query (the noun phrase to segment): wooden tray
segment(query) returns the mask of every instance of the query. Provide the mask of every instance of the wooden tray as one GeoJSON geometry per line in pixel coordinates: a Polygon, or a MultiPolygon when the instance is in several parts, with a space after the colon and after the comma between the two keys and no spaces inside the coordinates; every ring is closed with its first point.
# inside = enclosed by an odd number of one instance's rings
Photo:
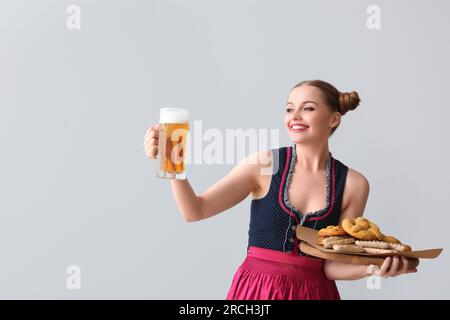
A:
{"type": "Polygon", "coordinates": [[[377,254],[359,253],[355,254],[349,253],[340,253],[333,250],[323,248],[323,247],[316,243],[318,239],[317,230],[301,226],[297,226],[296,234],[298,239],[303,240],[300,244],[300,250],[307,254],[324,259],[339,261],[347,263],[365,265],[373,264],[379,266],[383,263],[385,257],[397,255],[400,256],[407,256],[410,268],[417,266],[419,263],[419,258],[433,259],[439,256],[443,249],[441,248],[432,249],[417,251],[392,253],[386,254],[377,254]]]}
{"type": "MultiPolygon", "coordinates": [[[[364,265],[374,265],[381,266],[384,261],[385,257],[380,257],[372,256],[374,257],[367,256],[339,253],[333,252],[335,253],[325,252],[316,248],[307,243],[302,241],[300,244],[300,250],[305,253],[312,256],[328,260],[338,261],[340,262],[353,264],[364,265]]],[[[408,258],[408,268],[413,268],[419,265],[419,258],[408,258]]],[[[399,267],[401,268],[402,262],[400,259],[399,267]]]]}

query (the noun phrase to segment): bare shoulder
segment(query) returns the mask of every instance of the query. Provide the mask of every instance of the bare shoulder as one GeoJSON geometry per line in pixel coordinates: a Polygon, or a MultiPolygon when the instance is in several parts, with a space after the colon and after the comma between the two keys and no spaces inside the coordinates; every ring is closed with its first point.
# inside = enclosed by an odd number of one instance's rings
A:
{"type": "Polygon", "coordinates": [[[246,169],[251,176],[255,184],[255,186],[251,193],[252,195],[252,199],[258,199],[263,197],[268,191],[270,184],[272,173],[272,150],[264,150],[256,152],[250,154],[241,161],[239,165],[246,169]]]}
{"type": "Polygon", "coordinates": [[[270,150],[262,150],[264,151],[259,151],[252,153],[247,157],[254,160],[256,160],[259,162],[264,163],[269,160],[271,160],[272,155],[272,151],[270,150]]]}
{"type": "Polygon", "coordinates": [[[272,163],[272,154],[271,150],[263,150],[265,151],[260,151],[252,153],[245,157],[238,163],[238,167],[240,167],[245,170],[249,171],[256,180],[259,176],[263,175],[265,171],[270,170],[272,163]]]}
{"type": "Polygon", "coordinates": [[[363,190],[369,189],[369,182],[368,180],[363,174],[356,170],[349,167],[348,169],[346,181],[346,185],[348,185],[351,189],[355,191],[355,189],[358,190],[362,189],[363,190]]]}
{"type": "Polygon", "coordinates": [[[356,216],[363,215],[363,211],[367,201],[370,189],[369,181],[362,173],[356,170],[349,167],[348,170],[344,190],[342,204],[342,213],[351,211],[350,216],[356,214],[356,216]]]}

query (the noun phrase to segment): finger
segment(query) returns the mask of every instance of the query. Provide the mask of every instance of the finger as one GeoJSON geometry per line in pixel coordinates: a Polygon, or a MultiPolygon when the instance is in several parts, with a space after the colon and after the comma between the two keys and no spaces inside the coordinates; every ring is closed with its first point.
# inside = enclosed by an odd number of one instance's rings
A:
{"type": "Polygon", "coordinates": [[[149,137],[155,137],[159,138],[159,132],[156,130],[152,130],[149,135],[149,137]]]}
{"type": "Polygon", "coordinates": [[[159,139],[157,138],[151,138],[150,141],[150,145],[154,146],[158,146],[159,139]]]}
{"type": "Polygon", "coordinates": [[[144,145],[144,152],[147,157],[149,156],[150,152],[150,146],[146,145],[144,145]]]}
{"type": "Polygon", "coordinates": [[[388,269],[391,263],[391,257],[386,257],[383,263],[378,271],[378,275],[381,276],[385,276],[388,269]]]}
{"type": "Polygon", "coordinates": [[[391,276],[397,276],[408,272],[408,259],[404,256],[397,256],[399,257],[395,260],[398,260],[399,264],[397,268],[398,270],[392,272],[391,276]],[[401,267],[400,265],[401,263],[401,267]]]}
{"type": "Polygon", "coordinates": [[[150,136],[148,135],[152,134],[152,132],[158,132],[159,130],[158,131],[159,125],[157,124],[155,125],[153,125],[148,128],[145,134],[145,137],[150,136]]]}
{"type": "Polygon", "coordinates": [[[408,259],[404,256],[401,257],[402,264],[401,271],[399,272],[404,273],[406,273],[408,270],[408,266],[409,268],[408,263],[409,265],[408,259]]]}
{"type": "Polygon", "coordinates": [[[155,156],[155,151],[154,149],[156,148],[152,147],[148,147],[146,148],[145,149],[145,153],[146,157],[151,158],[149,159],[153,159],[154,154],[155,156]]]}
{"type": "Polygon", "coordinates": [[[390,276],[394,276],[398,271],[400,258],[399,260],[398,256],[395,256],[392,258],[392,262],[390,267],[388,273],[390,276]]]}
{"type": "Polygon", "coordinates": [[[417,272],[417,268],[410,268],[412,269],[408,269],[407,273],[416,273],[417,272]]]}
{"type": "Polygon", "coordinates": [[[152,132],[153,128],[152,126],[148,128],[147,129],[145,133],[145,137],[150,136],[148,135],[152,132]]]}
{"type": "Polygon", "coordinates": [[[151,148],[150,153],[150,155],[151,159],[155,159],[157,155],[158,149],[156,148],[151,148]]]}
{"type": "Polygon", "coordinates": [[[156,147],[157,149],[158,145],[153,143],[152,142],[151,140],[148,140],[144,142],[143,146],[146,151],[150,151],[151,148],[155,148],[156,147]]]}
{"type": "Polygon", "coordinates": [[[145,138],[143,145],[146,146],[158,146],[159,144],[159,139],[157,138],[147,138],[146,140],[145,138]]]}

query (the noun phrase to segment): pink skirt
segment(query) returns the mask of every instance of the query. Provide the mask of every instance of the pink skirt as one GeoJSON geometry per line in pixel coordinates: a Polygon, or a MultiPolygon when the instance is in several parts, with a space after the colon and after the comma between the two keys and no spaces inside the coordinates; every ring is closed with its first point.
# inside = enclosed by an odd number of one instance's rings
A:
{"type": "Polygon", "coordinates": [[[334,280],[327,279],[323,270],[324,260],[316,258],[303,256],[295,256],[290,253],[250,246],[246,257],[244,261],[239,267],[235,274],[229,291],[226,298],[228,300],[340,300],[340,296],[334,280]]]}

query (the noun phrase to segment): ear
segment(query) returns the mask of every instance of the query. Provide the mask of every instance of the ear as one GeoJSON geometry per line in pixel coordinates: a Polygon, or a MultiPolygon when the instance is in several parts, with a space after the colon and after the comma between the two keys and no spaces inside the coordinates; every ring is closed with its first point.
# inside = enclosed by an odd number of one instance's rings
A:
{"type": "Polygon", "coordinates": [[[330,129],[331,128],[333,128],[337,126],[340,122],[341,118],[341,114],[338,112],[334,112],[329,122],[330,129]]]}

